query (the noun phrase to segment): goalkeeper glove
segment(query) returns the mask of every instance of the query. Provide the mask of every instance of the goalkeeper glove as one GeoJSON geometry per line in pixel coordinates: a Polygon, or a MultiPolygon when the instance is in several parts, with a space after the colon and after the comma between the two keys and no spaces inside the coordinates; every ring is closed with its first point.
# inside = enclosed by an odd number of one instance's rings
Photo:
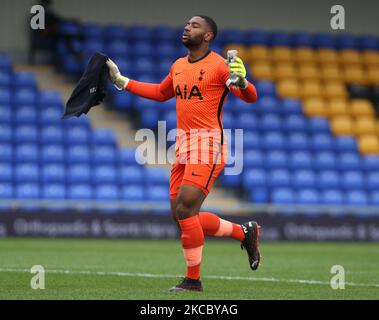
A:
{"type": "Polygon", "coordinates": [[[112,82],[117,89],[120,90],[124,90],[129,81],[129,78],[122,76],[117,65],[110,59],[109,58],[106,62],[107,65],[109,70],[109,77],[112,82]]]}
{"type": "Polygon", "coordinates": [[[228,63],[231,76],[231,78],[227,81],[231,81],[228,83],[231,84],[236,87],[241,89],[245,89],[247,87],[248,83],[246,79],[246,70],[242,60],[238,57],[235,57],[233,62],[228,63]]]}

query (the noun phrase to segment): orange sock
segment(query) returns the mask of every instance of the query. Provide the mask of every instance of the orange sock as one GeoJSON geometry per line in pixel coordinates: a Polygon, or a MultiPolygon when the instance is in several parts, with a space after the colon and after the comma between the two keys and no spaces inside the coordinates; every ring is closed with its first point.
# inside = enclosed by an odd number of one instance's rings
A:
{"type": "Polygon", "coordinates": [[[240,241],[242,241],[245,239],[245,235],[243,231],[241,226],[237,224],[231,222],[220,218],[216,215],[208,212],[199,212],[199,220],[205,235],[219,237],[230,237],[240,241]]]}
{"type": "Polygon", "coordinates": [[[180,220],[178,220],[181,228],[182,233],[181,237],[184,256],[186,261],[187,269],[186,277],[192,279],[196,280],[200,278],[200,267],[202,256],[202,251],[204,243],[204,234],[198,217],[197,215],[192,217],[180,220]]]}

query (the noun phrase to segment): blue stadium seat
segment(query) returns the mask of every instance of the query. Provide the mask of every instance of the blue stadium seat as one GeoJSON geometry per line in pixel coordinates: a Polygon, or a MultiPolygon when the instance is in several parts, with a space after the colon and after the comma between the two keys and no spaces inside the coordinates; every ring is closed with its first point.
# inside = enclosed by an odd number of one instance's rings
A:
{"type": "Polygon", "coordinates": [[[308,122],[306,118],[300,115],[289,115],[284,119],[284,123],[283,127],[285,131],[290,133],[293,132],[305,132],[308,130],[309,126],[308,122]]]}
{"type": "Polygon", "coordinates": [[[13,158],[13,152],[12,145],[10,144],[4,143],[0,143],[0,162],[11,162],[13,158]]]}
{"type": "Polygon", "coordinates": [[[112,61],[114,57],[121,56],[127,56],[131,54],[132,52],[131,48],[130,47],[127,42],[120,40],[116,40],[108,43],[106,50],[106,52],[112,59],[112,61]]]}
{"type": "Polygon", "coordinates": [[[15,194],[17,199],[38,199],[40,196],[40,191],[39,184],[37,183],[21,183],[16,186],[15,194]]]}
{"type": "Polygon", "coordinates": [[[308,128],[310,132],[314,134],[321,133],[325,133],[330,134],[330,127],[328,119],[321,117],[313,117],[308,119],[308,128]]]}
{"type": "Polygon", "coordinates": [[[10,89],[0,88],[0,104],[2,105],[6,105],[11,103],[11,99],[12,95],[10,89]]]}
{"type": "Polygon", "coordinates": [[[39,158],[39,150],[37,145],[33,144],[20,144],[16,146],[15,153],[15,161],[23,163],[28,162],[38,162],[39,158]]]}
{"type": "Polygon", "coordinates": [[[146,189],[146,196],[147,200],[154,201],[168,201],[169,199],[169,193],[168,186],[148,186],[146,189]]]}
{"type": "Polygon", "coordinates": [[[379,40],[377,37],[369,35],[363,35],[358,39],[359,43],[359,46],[361,50],[379,50],[379,40]]]}
{"type": "Polygon", "coordinates": [[[262,168],[266,165],[265,156],[263,152],[259,150],[253,150],[249,149],[251,150],[244,151],[243,158],[244,156],[244,167],[247,168],[262,168]]]}
{"type": "Polygon", "coordinates": [[[119,168],[118,176],[119,182],[119,183],[124,185],[131,184],[142,184],[144,181],[144,175],[143,171],[141,167],[136,165],[124,165],[119,168]]]}
{"type": "Polygon", "coordinates": [[[335,148],[340,152],[358,152],[358,148],[356,139],[354,138],[356,137],[342,136],[339,136],[335,137],[335,148]]]}
{"type": "Polygon", "coordinates": [[[245,170],[243,176],[243,186],[248,190],[253,188],[262,187],[266,187],[268,178],[266,173],[265,170],[259,169],[252,169],[248,170],[245,170]]]}
{"type": "Polygon", "coordinates": [[[323,170],[325,171],[320,171],[318,175],[317,184],[318,188],[323,189],[333,189],[340,188],[341,184],[340,179],[338,172],[330,170],[323,170]]]}
{"type": "MultiPolygon", "coordinates": [[[[163,42],[159,44],[157,44],[154,54],[157,59],[170,59],[171,61],[171,63],[173,63],[176,57],[176,47],[173,43],[167,42],[163,42]]],[[[168,74],[169,70],[170,69],[165,69],[166,73],[168,74]]]]}
{"type": "MultiPolygon", "coordinates": [[[[84,66],[81,60],[72,55],[68,55],[63,57],[63,69],[65,73],[72,74],[80,73],[84,68],[84,66]]],[[[83,48],[83,53],[85,49],[86,48],[83,48]]]]}
{"type": "Polygon", "coordinates": [[[136,159],[136,149],[134,148],[124,148],[118,150],[118,155],[119,163],[122,165],[133,165],[137,164],[136,159]]]}
{"type": "Polygon", "coordinates": [[[7,124],[11,124],[13,119],[12,114],[12,109],[9,107],[4,107],[0,106],[0,125],[4,124],[7,125],[7,124]]]}
{"type": "Polygon", "coordinates": [[[34,89],[26,88],[20,88],[22,89],[17,89],[14,91],[13,98],[13,102],[16,106],[20,105],[35,104],[37,101],[37,95],[35,90],[34,89]]]}
{"type": "Polygon", "coordinates": [[[105,48],[103,41],[95,39],[88,39],[90,40],[86,40],[83,44],[83,51],[88,54],[91,55],[97,52],[103,52],[105,48]]]}
{"type": "Polygon", "coordinates": [[[26,125],[30,124],[37,123],[39,119],[39,115],[37,110],[31,106],[22,106],[17,109],[14,114],[14,119],[16,124],[21,125],[26,125]]]}
{"type": "Polygon", "coordinates": [[[342,192],[340,190],[336,189],[326,189],[328,190],[323,190],[320,195],[320,203],[326,205],[342,205],[344,202],[344,196],[342,192]]]}
{"type": "Polygon", "coordinates": [[[86,184],[91,183],[92,175],[91,167],[87,164],[72,164],[74,165],[70,165],[67,169],[67,182],[71,184],[86,184]]]}
{"type": "Polygon", "coordinates": [[[65,183],[66,177],[66,173],[65,166],[60,164],[47,164],[43,166],[41,172],[42,170],[41,180],[45,183],[65,183]]]}
{"type": "Polygon", "coordinates": [[[94,129],[91,135],[91,143],[97,146],[102,145],[112,146],[116,146],[116,138],[113,129],[102,128],[100,129],[94,129]]]}
{"type": "Polygon", "coordinates": [[[59,125],[61,124],[63,120],[62,119],[63,111],[55,107],[47,107],[41,112],[40,119],[39,119],[42,125],[59,125]]]}
{"type": "Polygon", "coordinates": [[[0,53],[0,70],[11,72],[12,70],[12,63],[10,58],[7,54],[3,53],[0,53]]]}
{"type": "Polygon", "coordinates": [[[360,170],[362,166],[361,164],[360,157],[357,153],[349,152],[344,152],[339,154],[338,163],[338,168],[341,170],[360,170]]]}
{"type": "Polygon", "coordinates": [[[335,48],[336,45],[334,37],[332,35],[325,33],[320,33],[313,36],[313,46],[317,48],[335,48]]]}
{"type": "Polygon", "coordinates": [[[310,146],[313,150],[318,152],[321,151],[334,151],[335,147],[334,138],[328,134],[323,134],[319,133],[321,134],[314,134],[311,140],[311,142],[310,146]]]}
{"type": "Polygon", "coordinates": [[[280,100],[272,96],[264,96],[260,98],[259,99],[256,104],[249,106],[248,104],[249,111],[254,112],[260,113],[264,115],[269,113],[276,114],[282,113],[282,104],[280,100]]]}
{"type": "Polygon", "coordinates": [[[347,171],[343,173],[342,172],[341,177],[342,187],[346,189],[363,189],[365,185],[365,181],[363,176],[361,172],[357,171],[347,171]]]}
{"type": "Polygon", "coordinates": [[[49,199],[62,200],[66,198],[66,189],[64,184],[54,184],[50,183],[48,184],[44,184],[42,187],[41,194],[42,192],[42,198],[47,199],[49,199]]]}
{"type": "Polygon", "coordinates": [[[1,125],[0,123],[0,142],[5,143],[3,142],[8,143],[12,142],[12,131],[11,126],[7,125],[1,125]]]}
{"type": "MultiPolygon", "coordinates": [[[[375,191],[371,193],[370,198],[370,204],[374,206],[379,206],[379,191],[375,191]]],[[[0,198],[1,196],[1,184],[0,186],[0,198]]]]}
{"type": "Polygon", "coordinates": [[[166,120],[166,124],[167,128],[168,131],[176,128],[177,124],[177,118],[176,111],[166,111],[164,115],[164,120],[166,120]]]}
{"type": "MultiPolygon", "coordinates": [[[[282,134],[281,132],[268,132],[262,136],[261,147],[266,149],[267,150],[274,150],[272,149],[283,150],[285,147],[285,139],[282,134]]],[[[244,139],[246,136],[246,134],[244,134],[244,139]]]]}
{"type": "Polygon", "coordinates": [[[14,88],[14,89],[25,88],[31,89],[35,90],[37,87],[37,85],[34,73],[30,72],[18,72],[13,75],[13,79],[12,84],[14,88]]]}
{"type": "Polygon", "coordinates": [[[115,167],[110,165],[102,165],[94,167],[93,173],[92,182],[96,184],[112,184],[116,183],[118,177],[117,172],[115,167]]]}
{"type": "Polygon", "coordinates": [[[162,168],[148,167],[144,169],[144,181],[146,185],[168,185],[169,181],[169,176],[168,171],[162,168]]]}
{"type": "Polygon", "coordinates": [[[310,169],[312,168],[314,164],[313,162],[313,158],[312,154],[306,151],[296,151],[292,153],[291,154],[289,160],[289,167],[292,169],[310,169]]]}
{"type": "Polygon", "coordinates": [[[292,204],[296,202],[296,197],[293,191],[294,190],[292,190],[288,188],[276,188],[278,189],[274,189],[271,193],[271,199],[272,203],[277,204],[292,204]]]}
{"type": "Polygon", "coordinates": [[[309,150],[311,145],[309,139],[307,135],[303,133],[290,133],[287,139],[287,148],[291,151],[305,151],[309,150]]]}
{"type": "Polygon", "coordinates": [[[113,103],[117,110],[121,110],[119,111],[125,110],[129,110],[132,108],[133,100],[134,100],[132,95],[128,94],[125,94],[125,92],[117,92],[117,93],[113,95],[113,103]]]}
{"type": "Polygon", "coordinates": [[[269,194],[268,189],[264,188],[254,188],[254,189],[250,191],[249,196],[250,201],[260,204],[267,203],[269,202],[269,194]]]}
{"type": "Polygon", "coordinates": [[[267,33],[263,31],[256,30],[252,31],[247,31],[244,36],[244,40],[246,44],[253,45],[268,45],[269,43],[269,38],[268,33],[267,33]]]}
{"type": "Polygon", "coordinates": [[[40,134],[40,139],[42,143],[45,143],[58,144],[62,143],[64,138],[63,130],[60,126],[56,126],[51,125],[42,127],[40,134]]]}
{"type": "Polygon", "coordinates": [[[68,198],[74,200],[91,200],[93,197],[93,191],[90,185],[88,184],[72,184],[68,189],[68,198]]]}
{"type": "Polygon", "coordinates": [[[101,184],[103,185],[98,185],[95,189],[95,198],[96,200],[107,201],[115,201],[119,200],[119,192],[120,194],[118,187],[112,184],[101,184]]]}
{"type": "Polygon", "coordinates": [[[40,152],[40,161],[43,163],[63,163],[65,160],[65,150],[63,146],[59,144],[51,144],[47,145],[43,145],[40,152]]]}
{"type": "Polygon", "coordinates": [[[269,44],[272,46],[291,46],[292,39],[291,38],[290,34],[288,33],[276,31],[269,34],[269,44]]]}
{"type": "Polygon", "coordinates": [[[93,147],[92,150],[92,156],[91,158],[94,164],[107,164],[112,165],[116,163],[117,157],[116,149],[112,146],[100,145],[101,146],[93,147]]]}
{"type": "Polygon", "coordinates": [[[20,126],[14,127],[14,140],[17,144],[26,143],[37,143],[39,139],[39,135],[38,130],[36,126],[28,125],[24,125],[20,126]]]}
{"type": "Polygon", "coordinates": [[[128,35],[130,38],[130,40],[135,42],[138,41],[148,42],[150,41],[153,34],[152,29],[145,26],[139,25],[135,25],[127,28],[128,34],[128,35]]]}
{"type": "Polygon", "coordinates": [[[4,87],[5,89],[9,89],[9,88],[11,85],[11,79],[12,79],[11,75],[8,71],[2,70],[0,68],[0,88],[4,87]]]}
{"type": "Polygon", "coordinates": [[[358,190],[351,190],[346,193],[345,203],[349,205],[368,205],[368,196],[364,191],[358,190]]]}
{"type": "Polygon", "coordinates": [[[236,188],[240,187],[240,186],[242,182],[242,178],[241,174],[234,175],[228,174],[229,175],[224,174],[221,180],[224,187],[236,188]]]}
{"type": "Polygon", "coordinates": [[[308,205],[315,204],[319,204],[320,200],[320,196],[317,190],[311,189],[304,189],[298,191],[296,199],[296,202],[300,204],[310,204],[308,205]]]}
{"type": "Polygon", "coordinates": [[[130,184],[132,185],[127,185],[121,188],[121,200],[126,201],[141,201],[145,200],[145,188],[142,186],[138,184],[130,184]]]}
{"type": "Polygon", "coordinates": [[[159,113],[158,109],[154,110],[149,110],[145,112],[141,112],[140,117],[140,126],[143,128],[149,128],[153,129],[157,128],[158,124],[159,117],[159,113]]]}
{"type": "Polygon", "coordinates": [[[356,50],[359,49],[359,43],[358,38],[350,34],[344,33],[345,34],[337,35],[335,39],[337,49],[352,49],[356,50]]]}
{"type": "Polygon", "coordinates": [[[275,188],[288,187],[291,185],[291,178],[290,173],[288,170],[278,169],[274,169],[276,170],[271,170],[268,176],[268,183],[271,188],[275,188]]]}
{"type": "Polygon", "coordinates": [[[88,130],[90,130],[90,124],[87,116],[83,116],[83,115],[79,117],[74,117],[66,119],[65,118],[62,122],[65,127],[66,128],[70,130],[74,128],[79,128],[77,127],[85,128],[88,130]]]}
{"type": "Polygon", "coordinates": [[[321,170],[330,169],[335,169],[337,166],[337,160],[335,154],[331,152],[319,152],[315,154],[315,159],[314,163],[317,169],[321,170]]]}
{"type": "Polygon", "coordinates": [[[270,81],[266,81],[260,80],[262,81],[256,81],[254,84],[259,95],[259,97],[270,96],[276,96],[276,89],[274,83],[270,81]]]}
{"type": "Polygon", "coordinates": [[[232,113],[226,112],[224,111],[222,116],[223,128],[228,129],[234,129],[237,124],[238,123],[234,121],[234,117],[232,113]]]}
{"type": "Polygon", "coordinates": [[[243,112],[244,113],[239,113],[236,118],[236,124],[237,128],[240,128],[246,130],[256,130],[258,126],[258,121],[255,115],[249,113],[243,112]]]}
{"type": "Polygon", "coordinates": [[[293,174],[292,184],[294,188],[301,189],[311,188],[315,187],[316,183],[316,177],[313,171],[309,170],[296,170],[293,174]]]}
{"type": "MultiPolygon", "coordinates": [[[[258,123],[258,128],[263,131],[281,131],[282,127],[282,122],[281,117],[275,114],[271,114],[269,113],[264,115],[257,121],[258,123]]],[[[252,129],[254,128],[249,127],[245,129],[252,129]]]]}
{"type": "Polygon", "coordinates": [[[86,145],[72,145],[74,146],[69,146],[67,150],[66,161],[71,164],[78,163],[86,163],[90,161],[91,157],[89,147],[86,145]]]}
{"type": "Polygon", "coordinates": [[[295,47],[311,47],[313,42],[312,37],[309,33],[303,32],[299,32],[291,35],[291,44],[295,47]]]}
{"type": "Polygon", "coordinates": [[[367,173],[367,189],[373,191],[379,191],[379,171],[374,171],[376,172],[371,172],[367,173]]]}
{"type": "Polygon", "coordinates": [[[13,169],[11,164],[9,163],[0,163],[0,182],[7,182],[11,183],[13,178],[13,169]]]}
{"type": "Polygon", "coordinates": [[[14,192],[13,187],[11,183],[4,183],[0,182],[0,199],[9,199],[13,198],[14,194],[14,192]]]}
{"type": "Polygon", "coordinates": [[[60,34],[61,33],[65,35],[71,35],[71,36],[80,34],[81,30],[81,25],[78,23],[70,21],[63,20],[60,24],[59,27],[60,34]]]}
{"type": "Polygon", "coordinates": [[[40,176],[39,166],[37,164],[33,163],[23,163],[15,166],[15,173],[14,178],[17,183],[30,182],[36,182],[36,184],[39,180],[40,176]]]}
{"type": "Polygon", "coordinates": [[[126,28],[124,26],[120,25],[108,25],[104,27],[104,33],[109,41],[121,40],[127,40],[128,36],[128,32],[126,28]]]}
{"type": "Polygon", "coordinates": [[[367,155],[362,157],[361,164],[363,169],[369,172],[374,171],[379,171],[379,156],[375,155],[367,155]]]}
{"type": "Polygon", "coordinates": [[[266,155],[265,162],[265,164],[269,169],[286,168],[288,167],[288,161],[286,153],[282,151],[275,150],[273,151],[268,151],[266,155]]]}
{"type": "Polygon", "coordinates": [[[87,128],[83,127],[77,127],[66,130],[65,137],[65,141],[67,145],[71,146],[77,144],[88,144],[90,140],[91,133],[87,128]]]}

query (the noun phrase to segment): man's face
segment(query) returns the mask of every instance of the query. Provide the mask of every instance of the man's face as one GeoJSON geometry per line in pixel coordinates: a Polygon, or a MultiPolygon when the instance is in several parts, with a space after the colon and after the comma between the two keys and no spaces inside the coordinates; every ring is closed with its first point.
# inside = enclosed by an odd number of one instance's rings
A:
{"type": "Polygon", "coordinates": [[[182,37],[182,44],[188,48],[199,46],[203,42],[208,42],[212,39],[213,35],[207,23],[203,18],[197,16],[193,16],[186,24],[182,37]]]}

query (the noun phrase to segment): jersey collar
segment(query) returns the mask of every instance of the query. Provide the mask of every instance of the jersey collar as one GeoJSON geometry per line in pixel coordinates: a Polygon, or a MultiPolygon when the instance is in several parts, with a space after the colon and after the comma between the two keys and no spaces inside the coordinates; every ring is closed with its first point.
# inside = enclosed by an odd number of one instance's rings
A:
{"type": "Polygon", "coordinates": [[[192,64],[193,63],[199,62],[200,61],[207,57],[211,52],[211,50],[209,49],[206,54],[202,57],[196,60],[192,61],[190,59],[188,55],[188,62],[192,64]]]}

